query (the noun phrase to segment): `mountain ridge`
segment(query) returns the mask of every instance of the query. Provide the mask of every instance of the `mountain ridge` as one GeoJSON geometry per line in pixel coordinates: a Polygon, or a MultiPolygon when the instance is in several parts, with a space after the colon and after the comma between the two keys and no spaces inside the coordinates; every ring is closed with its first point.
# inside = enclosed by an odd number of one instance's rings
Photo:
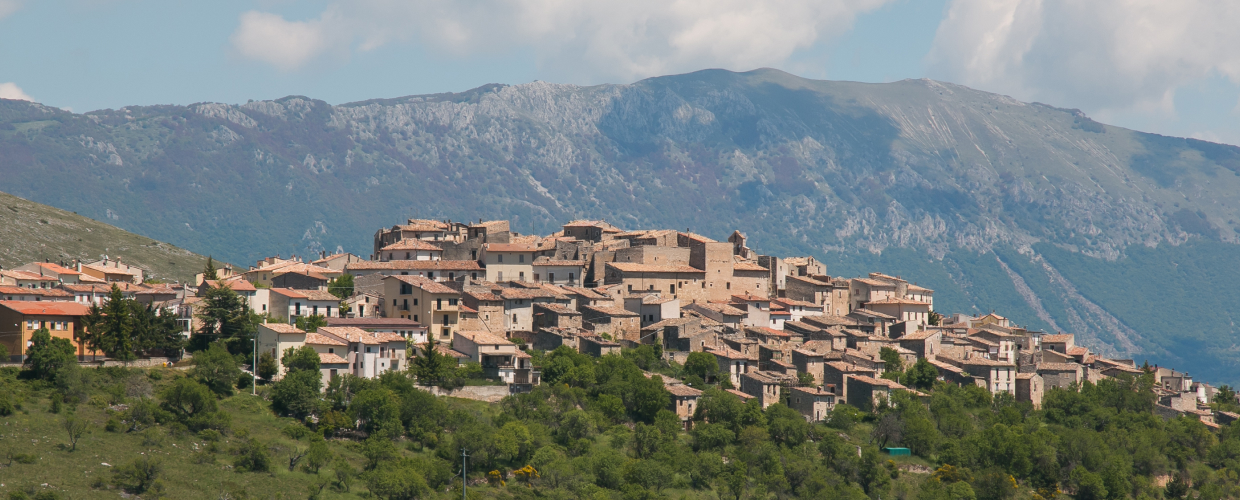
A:
{"type": "Polygon", "coordinates": [[[202,102],[186,106],[129,107],[77,115],[24,103],[0,102],[0,171],[20,195],[110,220],[123,227],[242,263],[267,254],[347,250],[367,256],[373,231],[412,216],[464,220],[480,217],[511,219],[516,231],[547,234],[572,218],[603,217],[626,228],[671,227],[721,237],[738,228],[749,235],[752,247],[770,255],[816,254],[834,275],[892,268],[940,290],[936,303],[949,310],[998,309],[1031,327],[1073,330],[1100,353],[1181,361],[1194,355],[1181,339],[1200,338],[1220,355],[1220,369],[1235,373],[1234,339],[1239,332],[1224,311],[1240,304],[1220,273],[1204,274],[1191,284],[1186,273],[1166,275],[1177,286],[1217,290],[1222,299],[1197,331],[1162,334],[1144,324],[1172,325],[1176,310],[1194,309],[1191,296],[1156,289],[1134,277],[1191,256],[1205,266],[1232,267],[1240,213],[1240,148],[1144,133],[1098,123],[1082,113],[924,79],[881,84],[816,81],[769,69],[742,73],[714,70],[653,78],[627,85],[491,84],[462,92],[366,100],[334,106],[299,96],[234,105],[202,102]],[[71,175],[83,182],[75,197],[45,184],[37,169],[71,175]],[[1099,278],[1116,291],[1080,282],[1078,276],[1103,268],[1116,270],[1099,278]],[[1165,314],[1146,321],[1120,298],[1125,296],[1165,314]]]}

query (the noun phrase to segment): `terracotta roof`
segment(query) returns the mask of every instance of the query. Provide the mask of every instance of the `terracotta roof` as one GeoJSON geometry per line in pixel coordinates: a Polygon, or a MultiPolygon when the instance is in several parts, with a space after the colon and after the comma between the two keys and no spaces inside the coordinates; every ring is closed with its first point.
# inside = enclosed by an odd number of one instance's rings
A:
{"type": "Polygon", "coordinates": [[[921,330],[905,334],[905,335],[895,340],[902,341],[907,340],[911,341],[918,340],[924,340],[936,334],[940,333],[939,331],[929,330],[921,330]]]}
{"type": "Polygon", "coordinates": [[[285,323],[269,323],[261,325],[261,326],[279,334],[301,334],[306,333],[298,328],[294,325],[285,323]]]}
{"type": "Polygon", "coordinates": [[[564,227],[589,227],[612,228],[612,225],[601,220],[575,220],[561,226],[564,227]]]}
{"type": "Polygon", "coordinates": [[[405,342],[404,338],[397,334],[388,332],[369,332],[356,327],[342,326],[337,327],[319,327],[318,332],[341,339],[347,342],[365,344],[378,344],[392,342],[405,342]]]}
{"type": "Polygon", "coordinates": [[[743,329],[747,332],[752,332],[757,335],[761,335],[783,337],[790,337],[789,333],[768,327],[751,327],[743,329]]]}
{"type": "Polygon", "coordinates": [[[430,271],[479,271],[483,269],[476,261],[466,260],[395,260],[386,262],[374,261],[368,261],[358,262],[346,265],[346,270],[364,271],[369,270],[407,270],[430,271]]]}
{"type": "Polygon", "coordinates": [[[748,262],[738,262],[733,265],[733,269],[737,271],[768,271],[770,270],[756,263],[748,262]]]}
{"type": "Polygon", "coordinates": [[[1074,363],[1040,363],[1036,365],[1037,371],[1078,371],[1082,366],[1074,363]]]}
{"type": "Polygon", "coordinates": [[[1014,363],[1010,361],[995,360],[977,357],[976,357],[962,361],[964,365],[984,366],[996,366],[1015,367],[1014,363]]]}
{"type": "Polygon", "coordinates": [[[340,299],[328,292],[320,290],[296,290],[285,288],[271,288],[270,291],[284,296],[290,298],[314,301],[330,301],[339,302],[340,299]]]}
{"type": "Polygon", "coordinates": [[[83,264],[82,267],[86,268],[106,274],[119,274],[137,277],[138,273],[135,271],[130,271],[117,268],[90,264],[83,264]]]}
{"type": "Polygon", "coordinates": [[[745,294],[743,295],[732,295],[731,298],[733,302],[770,302],[773,300],[767,297],[762,297],[750,294],[745,294]]]}
{"type": "Polygon", "coordinates": [[[395,275],[384,278],[400,281],[421,289],[427,293],[438,294],[457,294],[461,293],[454,289],[426,277],[409,275],[395,275]]]}
{"type": "Polygon", "coordinates": [[[563,266],[582,267],[586,265],[586,261],[580,260],[557,260],[541,257],[533,262],[532,266],[563,266]]]}
{"type": "Polygon", "coordinates": [[[405,318],[325,318],[329,326],[350,326],[364,329],[369,328],[422,328],[421,323],[405,318]]]}
{"type": "Polygon", "coordinates": [[[835,394],[826,391],[818,387],[793,387],[791,391],[806,393],[811,395],[820,396],[835,396],[835,394]]]}
{"type": "Polygon", "coordinates": [[[15,286],[0,286],[0,294],[9,295],[42,295],[42,292],[49,289],[28,288],[15,286]]]}
{"type": "Polygon", "coordinates": [[[413,238],[406,238],[395,243],[385,246],[380,249],[381,252],[386,251],[442,251],[441,247],[419,239],[413,238]]]}
{"type": "Polygon", "coordinates": [[[856,314],[864,316],[870,316],[882,319],[888,319],[893,320],[897,318],[883,313],[863,308],[853,310],[850,314],[856,314]]]}
{"type": "Polygon", "coordinates": [[[639,314],[620,308],[612,306],[591,305],[581,306],[584,309],[608,316],[619,317],[630,317],[639,316],[639,314]]]}
{"type": "Polygon", "coordinates": [[[478,301],[491,302],[501,302],[505,299],[493,293],[481,291],[467,291],[462,294],[471,297],[478,301]]]}
{"type": "Polygon", "coordinates": [[[702,393],[702,391],[682,384],[675,384],[673,385],[665,385],[665,389],[672,395],[678,397],[699,397],[702,393]]]}
{"type": "Polygon", "coordinates": [[[774,303],[778,303],[787,307],[795,306],[808,307],[820,308],[824,306],[814,304],[810,302],[785,298],[770,299],[774,303]]]}
{"type": "Polygon", "coordinates": [[[1089,353],[1088,348],[1081,346],[1074,346],[1074,347],[1067,349],[1067,354],[1074,356],[1085,355],[1089,353]]]}
{"type": "Polygon", "coordinates": [[[516,244],[488,243],[483,246],[483,249],[488,252],[532,252],[536,250],[536,247],[532,245],[516,244]]]}
{"type": "Polygon", "coordinates": [[[506,339],[487,332],[477,331],[456,331],[455,335],[469,340],[479,345],[515,345],[506,339]]]}
{"type": "Polygon", "coordinates": [[[80,275],[83,273],[52,263],[34,263],[39,267],[56,274],[75,275],[80,275]]]}
{"type": "Polygon", "coordinates": [[[725,315],[734,316],[744,316],[748,313],[727,304],[713,303],[698,303],[697,306],[711,310],[725,315]]]}
{"type": "Polygon", "coordinates": [[[744,393],[735,389],[727,389],[726,392],[730,393],[738,397],[743,401],[747,401],[755,398],[754,396],[744,393]]]}
{"type": "Polygon", "coordinates": [[[688,232],[680,232],[679,235],[684,236],[688,239],[706,243],[714,243],[717,241],[708,237],[694,233],[688,232]]]}
{"type": "Polygon", "coordinates": [[[525,299],[552,298],[557,295],[541,288],[528,288],[510,287],[499,290],[499,295],[505,299],[525,299]]]}
{"type": "Polygon", "coordinates": [[[0,306],[7,308],[23,315],[75,316],[86,316],[89,312],[89,307],[84,305],[73,302],[55,301],[0,301],[0,306]]]}
{"type": "Polygon", "coordinates": [[[257,289],[251,282],[239,279],[237,280],[226,280],[222,281],[218,280],[204,280],[204,284],[214,288],[222,285],[234,291],[256,291],[257,289]]]}
{"type": "Polygon", "coordinates": [[[556,303],[539,303],[534,305],[535,309],[540,308],[548,310],[558,315],[580,315],[581,313],[572,309],[565,305],[556,303]]]}
{"type": "Polygon", "coordinates": [[[786,279],[788,280],[801,281],[811,285],[820,286],[830,286],[830,283],[803,276],[788,276],[786,279]]]}
{"type": "Polygon", "coordinates": [[[316,333],[306,333],[305,344],[326,345],[334,345],[343,346],[347,345],[346,343],[333,337],[316,333]]]}
{"type": "Polygon", "coordinates": [[[933,294],[934,291],[931,289],[912,284],[907,285],[907,290],[911,292],[920,292],[923,294],[933,294]]]}
{"type": "Polygon", "coordinates": [[[879,385],[886,386],[893,389],[907,389],[906,387],[894,381],[881,378],[877,378],[860,375],[850,375],[847,376],[856,381],[867,383],[871,385],[879,385]]]}
{"type": "Polygon", "coordinates": [[[854,278],[853,281],[859,282],[867,285],[871,287],[895,288],[896,284],[890,282],[867,278],[854,278]]]}
{"type": "Polygon", "coordinates": [[[0,276],[4,276],[15,279],[39,281],[47,281],[54,282],[59,280],[53,277],[38,275],[40,274],[25,271],[9,270],[0,270],[0,276]]]}
{"type": "Polygon", "coordinates": [[[340,356],[334,353],[319,353],[320,364],[346,364],[349,362],[340,356]]]}
{"type": "Polygon", "coordinates": [[[854,363],[843,361],[826,361],[823,366],[829,366],[838,371],[846,373],[857,372],[875,372],[875,369],[861,366],[854,363]]]}
{"type": "Polygon", "coordinates": [[[1048,335],[1042,335],[1041,338],[1042,343],[1064,343],[1074,341],[1074,334],[1050,334],[1048,335]]]}
{"type": "Polygon", "coordinates": [[[705,271],[697,269],[687,265],[664,265],[650,264],[612,262],[605,264],[622,272],[645,273],[693,273],[704,274],[705,271]]]}
{"type": "Polygon", "coordinates": [[[757,356],[746,355],[738,351],[725,347],[705,347],[704,351],[726,359],[751,359],[757,356]]]}
{"type": "Polygon", "coordinates": [[[579,287],[561,286],[562,289],[574,294],[590,299],[606,299],[610,297],[596,292],[587,288],[579,287]]]}
{"type": "Polygon", "coordinates": [[[865,304],[886,305],[921,305],[930,306],[931,303],[902,298],[887,298],[868,302],[865,304]]]}

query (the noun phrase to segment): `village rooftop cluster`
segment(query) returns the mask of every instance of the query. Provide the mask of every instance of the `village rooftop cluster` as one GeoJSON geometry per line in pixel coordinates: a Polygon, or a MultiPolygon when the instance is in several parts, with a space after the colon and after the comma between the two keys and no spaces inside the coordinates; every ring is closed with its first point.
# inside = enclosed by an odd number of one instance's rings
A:
{"type": "MultiPolygon", "coordinates": [[[[812,257],[779,257],[756,254],[738,230],[721,242],[686,230],[623,230],[601,220],[577,220],[548,236],[517,234],[506,221],[464,222],[410,219],[407,223],[377,230],[368,259],[347,253],[319,256],[318,260],[270,257],[246,269],[221,267],[215,280],[197,279],[194,285],[144,283],[144,271],[118,259],[84,263],[33,263],[0,273],[0,338],[14,362],[23,360],[33,332],[46,327],[55,336],[73,340],[83,361],[91,354],[76,336],[91,304],[101,304],[116,284],[126,298],[174,310],[187,337],[198,331],[200,291],[225,285],[243,297],[255,313],[280,321],[259,325],[255,350],[278,357],[285,349],[309,346],[319,353],[324,379],[347,373],[371,379],[388,370],[405,370],[427,345],[461,363],[479,363],[487,377],[504,382],[512,393],[527,391],[541,381],[528,350],[551,350],[561,346],[599,357],[642,345],[660,346],[663,357],[683,364],[694,351],[712,354],[735,396],[769,405],[782,402],[812,421],[824,420],[835,405],[846,403],[867,412],[888,399],[892,391],[921,392],[882,375],[895,358],[906,367],[925,359],[943,382],[978,386],[1039,407],[1045,390],[1144,372],[1131,360],[1105,358],[1076,343],[1073,334],[1040,332],[1017,326],[999,314],[942,314],[934,309],[934,290],[878,272],[854,279],[828,275],[826,266],[812,257]],[[329,283],[347,274],[353,278],[355,291],[344,299],[328,292],[329,283]],[[294,326],[299,317],[324,316],[327,325],[309,333],[294,326]]],[[[1208,409],[1216,389],[1172,369],[1153,367],[1158,412],[1166,418],[1190,413],[1212,428],[1236,419],[1238,415],[1208,409]]],[[[702,391],[675,379],[664,379],[674,410],[688,425],[702,391]]]]}

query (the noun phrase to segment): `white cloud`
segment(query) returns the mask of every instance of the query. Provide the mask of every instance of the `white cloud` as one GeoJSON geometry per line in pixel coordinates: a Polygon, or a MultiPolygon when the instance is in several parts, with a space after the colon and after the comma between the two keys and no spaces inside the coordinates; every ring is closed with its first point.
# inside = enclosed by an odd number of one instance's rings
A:
{"type": "Polygon", "coordinates": [[[347,2],[339,0],[311,21],[289,21],[274,14],[247,12],[233,36],[233,44],[242,55],[287,69],[294,69],[333,49],[365,51],[395,43],[417,42],[436,52],[454,56],[531,50],[543,67],[556,75],[590,81],[623,80],[710,67],[745,69],[783,64],[795,52],[849,30],[856,15],[875,9],[892,0],[632,0],[624,2],[588,2],[564,0],[481,0],[465,2],[446,0],[359,0],[347,2]]]}
{"type": "Polygon", "coordinates": [[[21,0],[0,0],[0,19],[4,19],[21,8],[22,4],[21,0]]]}
{"type": "Polygon", "coordinates": [[[4,83],[0,83],[0,99],[8,99],[30,101],[34,102],[34,99],[23,91],[19,86],[12,82],[8,82],[4,83]]]}
{"type": "Polygon", "coordinates": [[[327,43],[327,38],[322,21],[302,22],[290,22],[278,15],[254,11],[241,14],[239,26],[231,38],[232,45],[245,57],[269,63],[283,70],[290,70],[299,67],[325,50],[327,43]]]}
{"type": "Polygon", "coordinates": [[[1101,115],[1133,113],[1173,116],[1176,89],[1216,74],[1240,85],[1240,22],[1240,3],[1208,0],[1090,0],[953,0],[927,58],[933,76],[967,85],[1058,105],[1080,107],[1101,115]]]}

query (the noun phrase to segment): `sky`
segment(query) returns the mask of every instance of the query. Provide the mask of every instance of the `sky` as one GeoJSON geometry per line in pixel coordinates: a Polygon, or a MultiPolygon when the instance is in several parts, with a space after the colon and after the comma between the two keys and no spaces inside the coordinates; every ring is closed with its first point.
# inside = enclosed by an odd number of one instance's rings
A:
{"type": "Polygon", "coordinates": [[[643,78],[715,68],[741,71],[770,66],[809,78],[882,83],[909,78],[930,78],[1066,108],[1077,108],[1101,122],[1152,132],[1240,145],[1240,29],[1240,2],[1201,0],[635,0],[608,2],[553,0],[220,0],[205,2],[129,0],[0,0],[0,98],[31,100],[78,112],[135,105],[245,102],[299,94],[336,104],[375,98],[467,90],[488,83],[519,84],[537,80],[584,85],[633,82],[643,78]]]}

